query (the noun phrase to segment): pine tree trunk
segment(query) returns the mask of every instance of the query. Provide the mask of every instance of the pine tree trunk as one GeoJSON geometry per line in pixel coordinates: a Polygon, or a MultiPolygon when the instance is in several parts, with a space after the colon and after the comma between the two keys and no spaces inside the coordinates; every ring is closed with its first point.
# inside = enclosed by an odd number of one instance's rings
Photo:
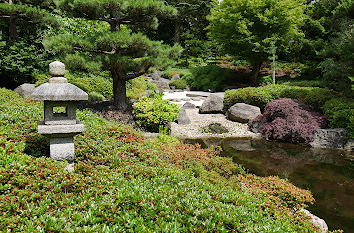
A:
{"type": "Polygon", "coordinates": [[[253,81],[253,85],[256,86],[258,85],[258,81],[259,75],[261,69],[262,63],[257,63],[253,65],[252,77],[253,81]]]}
{"type": "Polygon", "coordinates": [[[126,82],[117,72],[113,71],[111,71],[111,72],[113,79],[113,87],[114,101],[114,105],[117,109],[121,110],[125,110],[128,108],[126,96],[126,82]]]}
{"type": "Polygon", "coordinates": [[[174,42],[175,44],[180,43],[181,26],[181,23],[179,19],[177,18],[175,22],[175,29],[174,42]]]}

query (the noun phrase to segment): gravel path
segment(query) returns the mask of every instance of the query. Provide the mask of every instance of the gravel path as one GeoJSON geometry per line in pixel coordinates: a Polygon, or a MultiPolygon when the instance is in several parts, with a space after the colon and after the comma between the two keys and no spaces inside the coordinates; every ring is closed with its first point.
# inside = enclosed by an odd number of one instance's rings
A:
{"type": "Polygon", "coordinates": [[[185,125],[179,125],[176,123],[171,123],[171,135],[177,137],[181,139],[188,139],[211,138],[209,137],[218,138],[246,138],[261,139],[261,134],[256,134],[248,130],[247,124],[235,122],[228,120],[224,114],[199,114],[199,109],[186,109],[187,116],[191,119],[191,124],[185,125]],[[210,124],[211,123],[219,123],[223,126],[229,130],[229,132],[221,134],[203,133],[201,129],[210,124]]]}

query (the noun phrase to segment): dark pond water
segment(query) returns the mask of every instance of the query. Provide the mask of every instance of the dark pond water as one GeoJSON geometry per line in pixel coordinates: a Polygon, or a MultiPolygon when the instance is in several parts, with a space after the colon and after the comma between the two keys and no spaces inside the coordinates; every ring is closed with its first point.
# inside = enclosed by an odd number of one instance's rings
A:
{"type": "Polygon", "coordinates": [[[198,143],[205,147],[212,145],[220,145],[223,149],[222,155],[232,157],[234,162],[241,164],[250,172],[260,176],[277,175],[282,178],[287,178],[290,182],[299,187],[311,190],[317,202],[308,209],[314,214],[325,220],[328,225],[330,230],[341,229],[347,232],[354,232],[354,166],[353,153],[340,150],[318,149],[314,149],[307,146],[287,143],[273,142],[262,140],[234,139],[204,139],[200,140],[186,141],[192,143],[198,143]]]}

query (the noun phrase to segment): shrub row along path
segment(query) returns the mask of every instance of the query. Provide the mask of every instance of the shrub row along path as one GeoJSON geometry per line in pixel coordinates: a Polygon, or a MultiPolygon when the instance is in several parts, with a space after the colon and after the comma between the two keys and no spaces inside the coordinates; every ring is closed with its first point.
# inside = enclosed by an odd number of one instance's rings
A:
{"type": "MultiPolygon", "coordinates": [[[[200,114],[198,108],[192,109],[185,109],[187,116],[191,122],[190,124],[183,125],[175,123],[171,123],[171,135],[177,137],[181,139],[191,139],[208,138],[212,137],[217,138],[246,138],[261,139],[261,134],[256,134],[248,130],[248,125],[246,124],[235,122],[228,120],[224,114],[200,114]],[[229,131],[228,133],[217,134],[209,133],[204,133],[202,129],[212,123],[219,123],[229,131]]],[[[172,102],[177,104],[182,107],[184,103],[189,102],[195,105],[196,107],[200,107],[204,101],[206,97],[211,94],[207,92],[200,92],[186,91],[184,92],[165,92],[163,98],[168,99],[172,102]]],[[[224,96],[223,95],[225,94],[221,92],[217,94],[224,96]]]]}

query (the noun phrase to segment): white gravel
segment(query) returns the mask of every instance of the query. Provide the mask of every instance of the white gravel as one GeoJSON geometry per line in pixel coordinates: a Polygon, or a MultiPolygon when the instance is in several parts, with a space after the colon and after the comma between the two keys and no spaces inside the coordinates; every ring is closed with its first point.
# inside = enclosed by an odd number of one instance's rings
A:
{"type": "Polygon", "coordinates": [[[235,122],[228,120],[224,114],[199,114],[199,109],[186,109],[187,116],[191,119],[191,123],[187,125],[179,125],[176,123],[171,123],[171,135],[177,137],[181,139],[188,139],[211,138],[209,137],[218,138],[244,138],[261,139],[261,134],[256,134],[248,130],[247,124],[235,122]],[[223,126],[229,130],[229,132],[221,134],[203,133],[202,130],[203,128],[212,123],[219,123],[223,126]]]}

